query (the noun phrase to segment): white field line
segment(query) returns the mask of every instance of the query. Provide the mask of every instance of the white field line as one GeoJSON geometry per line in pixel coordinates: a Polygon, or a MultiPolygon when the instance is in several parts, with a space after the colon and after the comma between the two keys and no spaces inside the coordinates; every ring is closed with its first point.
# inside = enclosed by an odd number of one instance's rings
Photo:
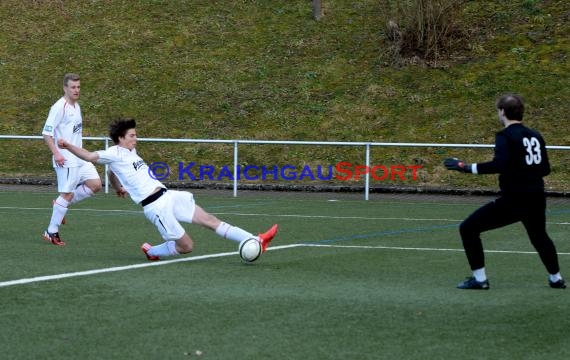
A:
{"type": "Polygon", "coordinates": [[[413,221],[440,221],[457,222],[461,222],[462,220],[451,219],[441,218],[418,218],[396,217],[372,217],[350,216],[337,216],[315,215],[286,214],[267,214],[247,213],[223,212],[213,213],[213,214],[220,215],[247,216],[264,216],[296,218],[303,218],[326,219],[336,219],[369,220],[390,220],[413,221]]]}
{"type": "MultiPolygon", "coordinates": [[[[237,252],[226,252],[214,254],[188,257],[169,260],[164,260],[156,262],[149,262],[124,266],[83,271],[77,272],[43,276],[0,282],[0,288],[18,285],[47,281],[106,273],[130,270],[155,266],[161,266],[175,263],[184,262],[196,261],[214,258],[237,255],[237,252]]],[[[463,249],[431,248],[405,247],[379,246],[338,245],[318,244],[290,244],[292,245],[274,246],[266,250],[270,251],[279,250],[290,248],[301,247],[345,248],[370,249],[395,250],[420,251],[463,252],[463,249]]],[[[490,250],[485,250],[486,253],[517,254],[536,254],[536,252],[528,251],[490,250]]],[[[558,253],[558,255],[570,255],[570,253],[558,253]]]]}
{"type": "MultiPolygon", "coordinates": [[[[306,218],[333,219],[344,219],[367,220],[383,220],[406,221],[434,221],[457,222],[461,222],[465,219],[430,218],[417,218],[395,217],[369,217],[347,216],[336,216],[314,215],[285,214],[258,214],[254,213],[216,212],[212,212],[212,214],[219,215],[247,216],[272,217],[306,218]]],[[[556,225],[570,225],[570,222],[547,222],[547,224],[556,225]]]]}
{"type": "MultiPolygon", "coordinates": [[[[145,268],[155,266],[160,266],[183,262],[197,261],[201,260],[229,256],[233,256],[238,254],[238,252],[226,252],[214,254],[186,257],[169,260],[165,260],[115,267],[90,270],[77,272],[43,276],[0,282],[0,288],[4,287],[47,281],[56,280],[75,277],[92,275],[113,272],[125,271],[134,269],[145,268]]],[[[277,250],[287,248],[302,246],[302,244],[295,244],[291,245],[274,246],[266,250],[277,250]]]]}
{"type": "MultiPolygon", "coordinates": [[[[422,251],[431,251],[454,252],[464,252],[464,249],[431,248],[406,247],[388,246],[370,246],[348,245],[340,245],[318,244],[301,244],[299,245],[310,247],[321,247],[344,248],[376,249],[395,250],[422,251]]],[[[516,254],[538,254],[534,251],[524,251],[502,250],[484,250],[485,253],[493,253],[516,254]]],[[[570,253],[558,252],[558,255],[570,255],[570,253]]]]}
{"type": "MultiPolygon", "coordinates": [[[[444,221],[459,222],[463,220],[435,218],[407,218],[385,217],[369,217],[347,216],[336,216],[314,215],[288,214],[278,214],[256,213],[223,212],[214,212],[210,211],[211,214],[218,215],[249,216],[261,217],[264,216],[280,217],[299,218],[333,219],[345,219],[368,220],[392,220],[415,221],[444,221]]],[[[68,211],[76,211],[110,213],[127,213],[142,214],[142,211],[109,209],[106,210],[102,209],[71,209],[68,211]]],[[[9,210],[43,210],[48,211],[51,209],[45,208],[39,208],[7,207],[0,207],[0,210],[4,209],[9,210]]]]}
{"type": "MultiPolygon", "coordinates": [[[[69,209],[69,211],[73,211],[73,212],[77,211],[96,212],[104,212],[127,213],[137,213],[135,214],[141,213],[142,215],[142,207],[140,211],[131,210],[111,209],[104,210],[106,209],[69,209]]],[[[50,211],[51,209],[52,208],[48,208],[26,207],[10,207],[2,206],[4,207],[0,207],[0,210],[35,210],[50,211]]]]}
{"type": "MultiPolygon", "coordinates": [[[[294,218],[319,219],[335,219],[358,220],[383,220],[406,221],[435,221],[456,222],[460,222],[464,219],[432,218],[418,218],[396,217],[371,217],[349,216],[337,216],[315,215],[287,214],[248,213],[228,212],[211,212],[212,214],[217,215],[242,216],[271,217],[294,218]]],[[[108,213],[119,213],[142,214],[143,211],[110,209],[70,209],[70,211],[78,211],[108,213]]],[[[0,210],[50,210],[46,208],[4,207],[0,207],[0,210]]],[[[547,222],[547,224],[554,225],[570,225],[570,222],[547,222]]]]}

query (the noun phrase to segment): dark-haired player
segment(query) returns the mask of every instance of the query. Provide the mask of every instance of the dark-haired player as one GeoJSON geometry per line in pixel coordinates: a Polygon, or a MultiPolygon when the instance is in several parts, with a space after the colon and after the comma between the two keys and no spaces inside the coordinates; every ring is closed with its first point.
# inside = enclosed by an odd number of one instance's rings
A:
{"type": "Polygon", "coordinates": [[[499,98],[496,105],[498,118],[505,128],[496,134],[494,157],[490,162],[467,164],[455,158],[448,158],[443,162],[447,169],[476,174],[491,174],[498,173],[501,197],[481,207],[460,224],[460,233],[467,258],[473,274],[456,287],[463,289],[489,289],[489,282],[486,275],[484,253],[480,233],[521,221],[524,226],[532,244],[537,251],[549,275],[548,281],[551,288],[566,288],[565,281],[561,276],[556,248],[546,231],[546,220],[545,216],[546,202],[543,177],[550,173],[550,166],[544,140],[540,133],[523,125],[524,106],[523,99],[517,95],[509,94],[499,98]]]}
{"type": "Polygon", "coordinates": [[[124,119],[113,122],[110,127],[109,135],[116,145],[105,150],[90,152],[63,140],[59,140],[58,145],[84,160],[101,164],[108,164],[110,168],[109,174],[111,183],[121,198],[128,193],[134,202],[141,205],[146,218],[155,225],[164,240],[162,244],[155,246],[145,243],[140,247],[149,260],[153,261],[163,257],[192,252],[193,248],[193,241],[179,222],[186,222],[201,225],[214,231],[221,237],[238,242],[251,238],[257,238],[260,242],[264,252],[277,232],[277,225],[273,225],[269,230],[256,237],[250,233],[240,228],[221,221],[213,215],[208,213],[195,203],[192,193],[185,191],[168,190],[163,184],[152,176],[147,165],[136,151],[137,136],[135,128],[136,124],[135,119],[124,119]]]}

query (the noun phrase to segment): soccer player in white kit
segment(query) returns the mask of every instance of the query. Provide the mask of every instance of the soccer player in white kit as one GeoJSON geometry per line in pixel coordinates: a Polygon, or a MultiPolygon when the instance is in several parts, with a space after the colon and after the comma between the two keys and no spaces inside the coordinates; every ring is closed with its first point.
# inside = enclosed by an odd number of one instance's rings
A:
{"type": "Polygon", "coordinates": [[[101,180],[97,171],[93,164],[78,158],[67,150],[58,148],[56,144],[59,139],[63,139],[79,147],[82,147],[82,115],[78,101],[80,93],[80,78],[78,74],[69,73],[64,75],[63,82],[64,95],[52,106],[42,132],[43,137],[53,156],[52,160],[57,179],[59,196],[53,203],[52,214],[48,228],[43,233],[44,240],[49,241],[55,245],[64,246],[65,242],[60,238],[59,231],[60,224],[65,223],[65,216],[69,206],[92,196],[102,188],[101,180]]]}
{"type": "Polygon", "coordinates": [[[240,228],[221,221],[213,215],[208,213],[195,203],[192,192],[169,190],[149,172],[149,168],[142,158],[138,156],[135,148],[137,140],[136,131],[136,121],[132,119],[123,119],[114,122],[110,127],[110,136],[116,145],[102,151],[90,152],[62,139],[58,140],[58,145],[84,160],[101,164],[108,164],[110,168],[109,172],[111,184],[117,192],[118,196],[123,197],[128,193],[134,202],[141,205],[147,219],[155,225],[164,240],[160,245],[152,246],[148,243],[143,243],[141,249],[150,261],[154,261],[164,257],[187,253],[193,251],[193,240],[185,231],[179,222],[185,222],[200,225],[215,231],[219,236],[232,240],[239,243],[250,238],[257,238],[261,245],[264,253],[279,228],[277,224],[273,225],[269,230],[256,236],[240,228]]]}

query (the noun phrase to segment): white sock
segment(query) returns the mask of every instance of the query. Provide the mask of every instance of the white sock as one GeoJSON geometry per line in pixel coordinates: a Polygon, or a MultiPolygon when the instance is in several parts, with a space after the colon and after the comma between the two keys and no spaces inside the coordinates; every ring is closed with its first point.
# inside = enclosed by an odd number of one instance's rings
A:
{"type": "Polygon", "coordinates": [[[85,199],[90,197],[94,195],[93,191],[88,187],[83,184],[82,184],[76,188],[73,192],[73,197],[70,203],[70,204],[74,204],[85,199]]]}
{"type": "Polygon", "coordinates": [[[176,242],[174,241],[168,241],[159,245],[153,246],[148,250],[148,254],[152,256],[156,256],[161,257],[178,255],[179,254],[177,250],[176,249],[176,242]]]}
{"type": "Polygon", "coordinates": [[[552,282],[556,282],[562,279],[560,272],[559,272],[555,274],[549,274],[549,280],[552,282]]]}
{"type": "Polygon", "coordinates": [[[47,229],[49,233],[55,233],[59,231],[59,227],[61,224],[63,218],[64,218],[69,206],[69,202],[60,196],[59,196],[54,203],[50,223],[47,229]]]}
{"type": "Polygon", "coordinates": [[[220,222],[222,223],[217,227],[215,231],[218,235],[222,237],[236,242],[240,242],[246,239],[251,238],[258,238],[250,233],[238,227],[233,226],[224,222],[220,222]]]}
{"type": "Polygon", "coordinates": [[[473,271],[473,274],[475,278],[478,282],[482,282],[486,280],[487,280],[486,273],[485,274],[485,269],[484,267],[473,271]]]}

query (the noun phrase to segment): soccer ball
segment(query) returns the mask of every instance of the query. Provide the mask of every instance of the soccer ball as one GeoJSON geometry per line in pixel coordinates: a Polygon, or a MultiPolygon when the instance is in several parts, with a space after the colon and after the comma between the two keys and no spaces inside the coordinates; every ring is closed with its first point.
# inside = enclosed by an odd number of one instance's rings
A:
{"type": "Polygon", "coordinates": [[[244,262],[252,262],[258,259],[262,252],[262,248],[260,242],[255,238],[248,238],[240,243],[239,248],[239,254],[241,258],[244,262]]]}

